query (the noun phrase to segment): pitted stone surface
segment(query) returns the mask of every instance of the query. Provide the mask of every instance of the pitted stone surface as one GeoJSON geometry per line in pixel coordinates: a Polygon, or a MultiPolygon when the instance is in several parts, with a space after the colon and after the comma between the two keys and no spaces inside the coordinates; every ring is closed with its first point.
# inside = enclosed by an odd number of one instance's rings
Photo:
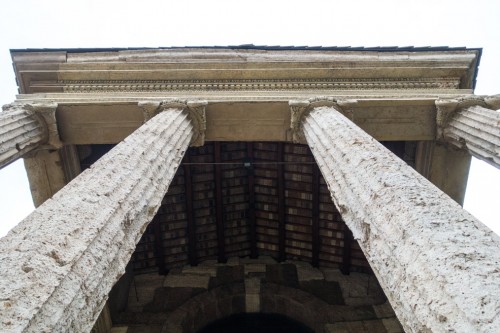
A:
{"type": "Polygon", "coordinates": [[[137,242],[156,212],[192,137],[192,126],[186,114],[177,109],[169,109],[150,120],[36,210],[0,241],[0,308],[0,332],[88,332],[104,306],[110,289],[123,273],[137,242]]]}
{"type": "Polygon", "coordinates": [[[500,307],[500,238],[433,185],[333,108],[323,107],[311,111],[304,122],[304,134],[328,186],[334,201],[346,223],[353,232],[401,322],[407,332],[495,332],[500,331],[500,317],[497,312],[500,307]]]}

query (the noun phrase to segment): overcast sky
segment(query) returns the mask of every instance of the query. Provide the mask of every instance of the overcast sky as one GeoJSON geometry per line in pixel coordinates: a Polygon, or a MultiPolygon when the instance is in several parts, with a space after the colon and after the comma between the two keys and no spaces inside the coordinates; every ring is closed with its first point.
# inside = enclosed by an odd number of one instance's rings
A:
{"type": "MultiPolygon", "coordinates": [[[[332,46],[451,46],[482,47],[483,51],[475,94],[500,94],[500,1],[491,0],[459,1],[320,1],[316,0],[300,1],[180,1],[123,1],[90,0],[86,1],[46,1],[1,0],[0,5],[2,16],[0,23],[0,104],[13,102],[17,90],[9,52],[10,48],[77,48],[122,47],[199,46],[253,44],[259,45],[332,46]]],[[[465,207],[500,235],[500,171],[474,160],[469,179],[465,207]]],[[[33,210],[22,160],[0,170],[0,237],[33,210]]]]}

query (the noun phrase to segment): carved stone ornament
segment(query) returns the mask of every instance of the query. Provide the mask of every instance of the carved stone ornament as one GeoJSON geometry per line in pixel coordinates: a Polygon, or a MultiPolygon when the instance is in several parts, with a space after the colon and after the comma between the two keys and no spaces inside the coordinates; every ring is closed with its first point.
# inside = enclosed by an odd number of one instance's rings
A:
{"type": "Polygon", "coordinates": [[[138,106],[142,109],[143,115],[143,123],[145,123],[152,118],[158,113],[159,109],[160,102],[156,101],[142,101],[138,103],[138,106]]]}
{"type": "Polygon", "coordinates": [[[8,104],[2,107],[3,111],[7,112],[10,110],[22,109],[32,116],[40,125],[44,132],[44,139],[41,143],[41,148],[58,149],[63,146],[58,133],[57,122],[55,114],[58,105],[54,102],[16,103],[8,104]]]}
{"type": "Polygon", "coordinates": [[[500,108],[500,94],[495,94],[497,95],[486,96],[484,99],[485,103],[487,104],[490,109],[495,110],[499,110],[500,108]]]}
{"type": "Polygon", "coordinates": [[[162,101],[143,101],[138,103],[139,107],[143,110],[144,122],[146,122],[160,112],[170,109],[180,109],[186,111],[193,127],[193,137],[190,146],[203,146],[205,137],[206,125],[206,119],[205,108],[208,103],[206,101],[179,99],[169,99],[162,101]]]}
{"type": "Polygon", "coordinates": [[[89,93],[102,92],[131,92],[198,91],[258,91],[309,90],[330,90],[401,89],[458,89],[461,80],[454,78],[437,77],[429,78],[414,78],[404,77],[402,78],[380,78],[376,79],[348,78],[314,79],[251,79],[229,80],[220,79],[216,80],[99,80],[61,80],[57,82],[65,92],[89,93]]]}
{"type": "Polygon", "coordinates": [[[436,139],[443,139],[443,131],[446,127],[455,113],[459,110],[465,108],[477,105],[482,106],[488,108],[487,104],[484,97],[478,96],[469,96],[465,97],[452,99],[438,99],[435,101],[436,109],[436,122],[437,128],[436,139]]]}
{"type": "Polygon", "coordinates": [[[337,100],[332,97],[324,97],[320,96],[304,100],[291,100],[289,103],[291,114],[291,122],[290,126],[292,133],[292,140],[296,143],[307,143],[303,133],[303,121],[310,111],[318,107],[332,107],[352,120],[352,106],[357,104],[357,100],[337,100]]]}

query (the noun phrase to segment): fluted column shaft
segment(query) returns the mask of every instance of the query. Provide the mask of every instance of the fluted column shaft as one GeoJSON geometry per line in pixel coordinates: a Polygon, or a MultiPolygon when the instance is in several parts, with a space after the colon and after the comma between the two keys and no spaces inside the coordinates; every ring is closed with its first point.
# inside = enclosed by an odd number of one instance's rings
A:
{"type": "Polygon", "coordinates": [[[488,163],[500,169],[500,112],[489,109],[478,105],[476,105],[457,111],[443,129],[443,139],[457,147],[467,149],[471,155],[488,163]]]}
{"type": "Polygon", "coordinates": [[[500,238],[446,195],[332,107],[318,107],[310,111],[303,122],[303,132],[329,188],[331,195],[345,222],[353,232],[401,322],[407,332],[500,332],[500,250],[500,238]]]}
{"type": "Polygon", "coordinates": [[[186,112],[176,108],[170,108],[154,117],[43,204],[0,241],[0,332],[88,332],[101,311],[111,288],[121,275],[146,227],[156,213],[186,150],[193,136],[193,126],[186,112]]]}
{"type": "Polygon", "coordinates": [[[56,104],[11,104],[4,106],[4,112],[0,112],[0,168],[7,165],[43,144],[51,144],[55,143],[58,148],[58,143],[57,128],[55,124],[55,114],[56,104]]]}

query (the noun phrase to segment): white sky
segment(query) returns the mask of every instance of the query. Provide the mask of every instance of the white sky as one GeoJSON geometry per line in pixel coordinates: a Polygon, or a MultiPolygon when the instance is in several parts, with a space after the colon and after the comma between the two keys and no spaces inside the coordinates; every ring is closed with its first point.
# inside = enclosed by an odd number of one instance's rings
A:
{"type": "MultiPolygon", "coordinates": [[[[97,0],[79,1],[1,0],[0,7],[0,101],[2,105],[13,101],[17,90],[9,52],[10,48],[69,48],[194,46],[253,44],[257,45],[360,46],[451,46],[482,47],[483,51],[475,94],[500,94],[500,1],[491,0],[459,1],[425,1],[382,1],[321,1],[317,0],[299,1],[225,1],[171,1],[113,1],[97,0]]],[[[474,160],[469,178],[465,207],[486,224],[500,234],[500,171],[481,162],[474,160]]],[[[31,198],[22,160],[0,170],[0,237],[32,210],[31,198]]]]}

